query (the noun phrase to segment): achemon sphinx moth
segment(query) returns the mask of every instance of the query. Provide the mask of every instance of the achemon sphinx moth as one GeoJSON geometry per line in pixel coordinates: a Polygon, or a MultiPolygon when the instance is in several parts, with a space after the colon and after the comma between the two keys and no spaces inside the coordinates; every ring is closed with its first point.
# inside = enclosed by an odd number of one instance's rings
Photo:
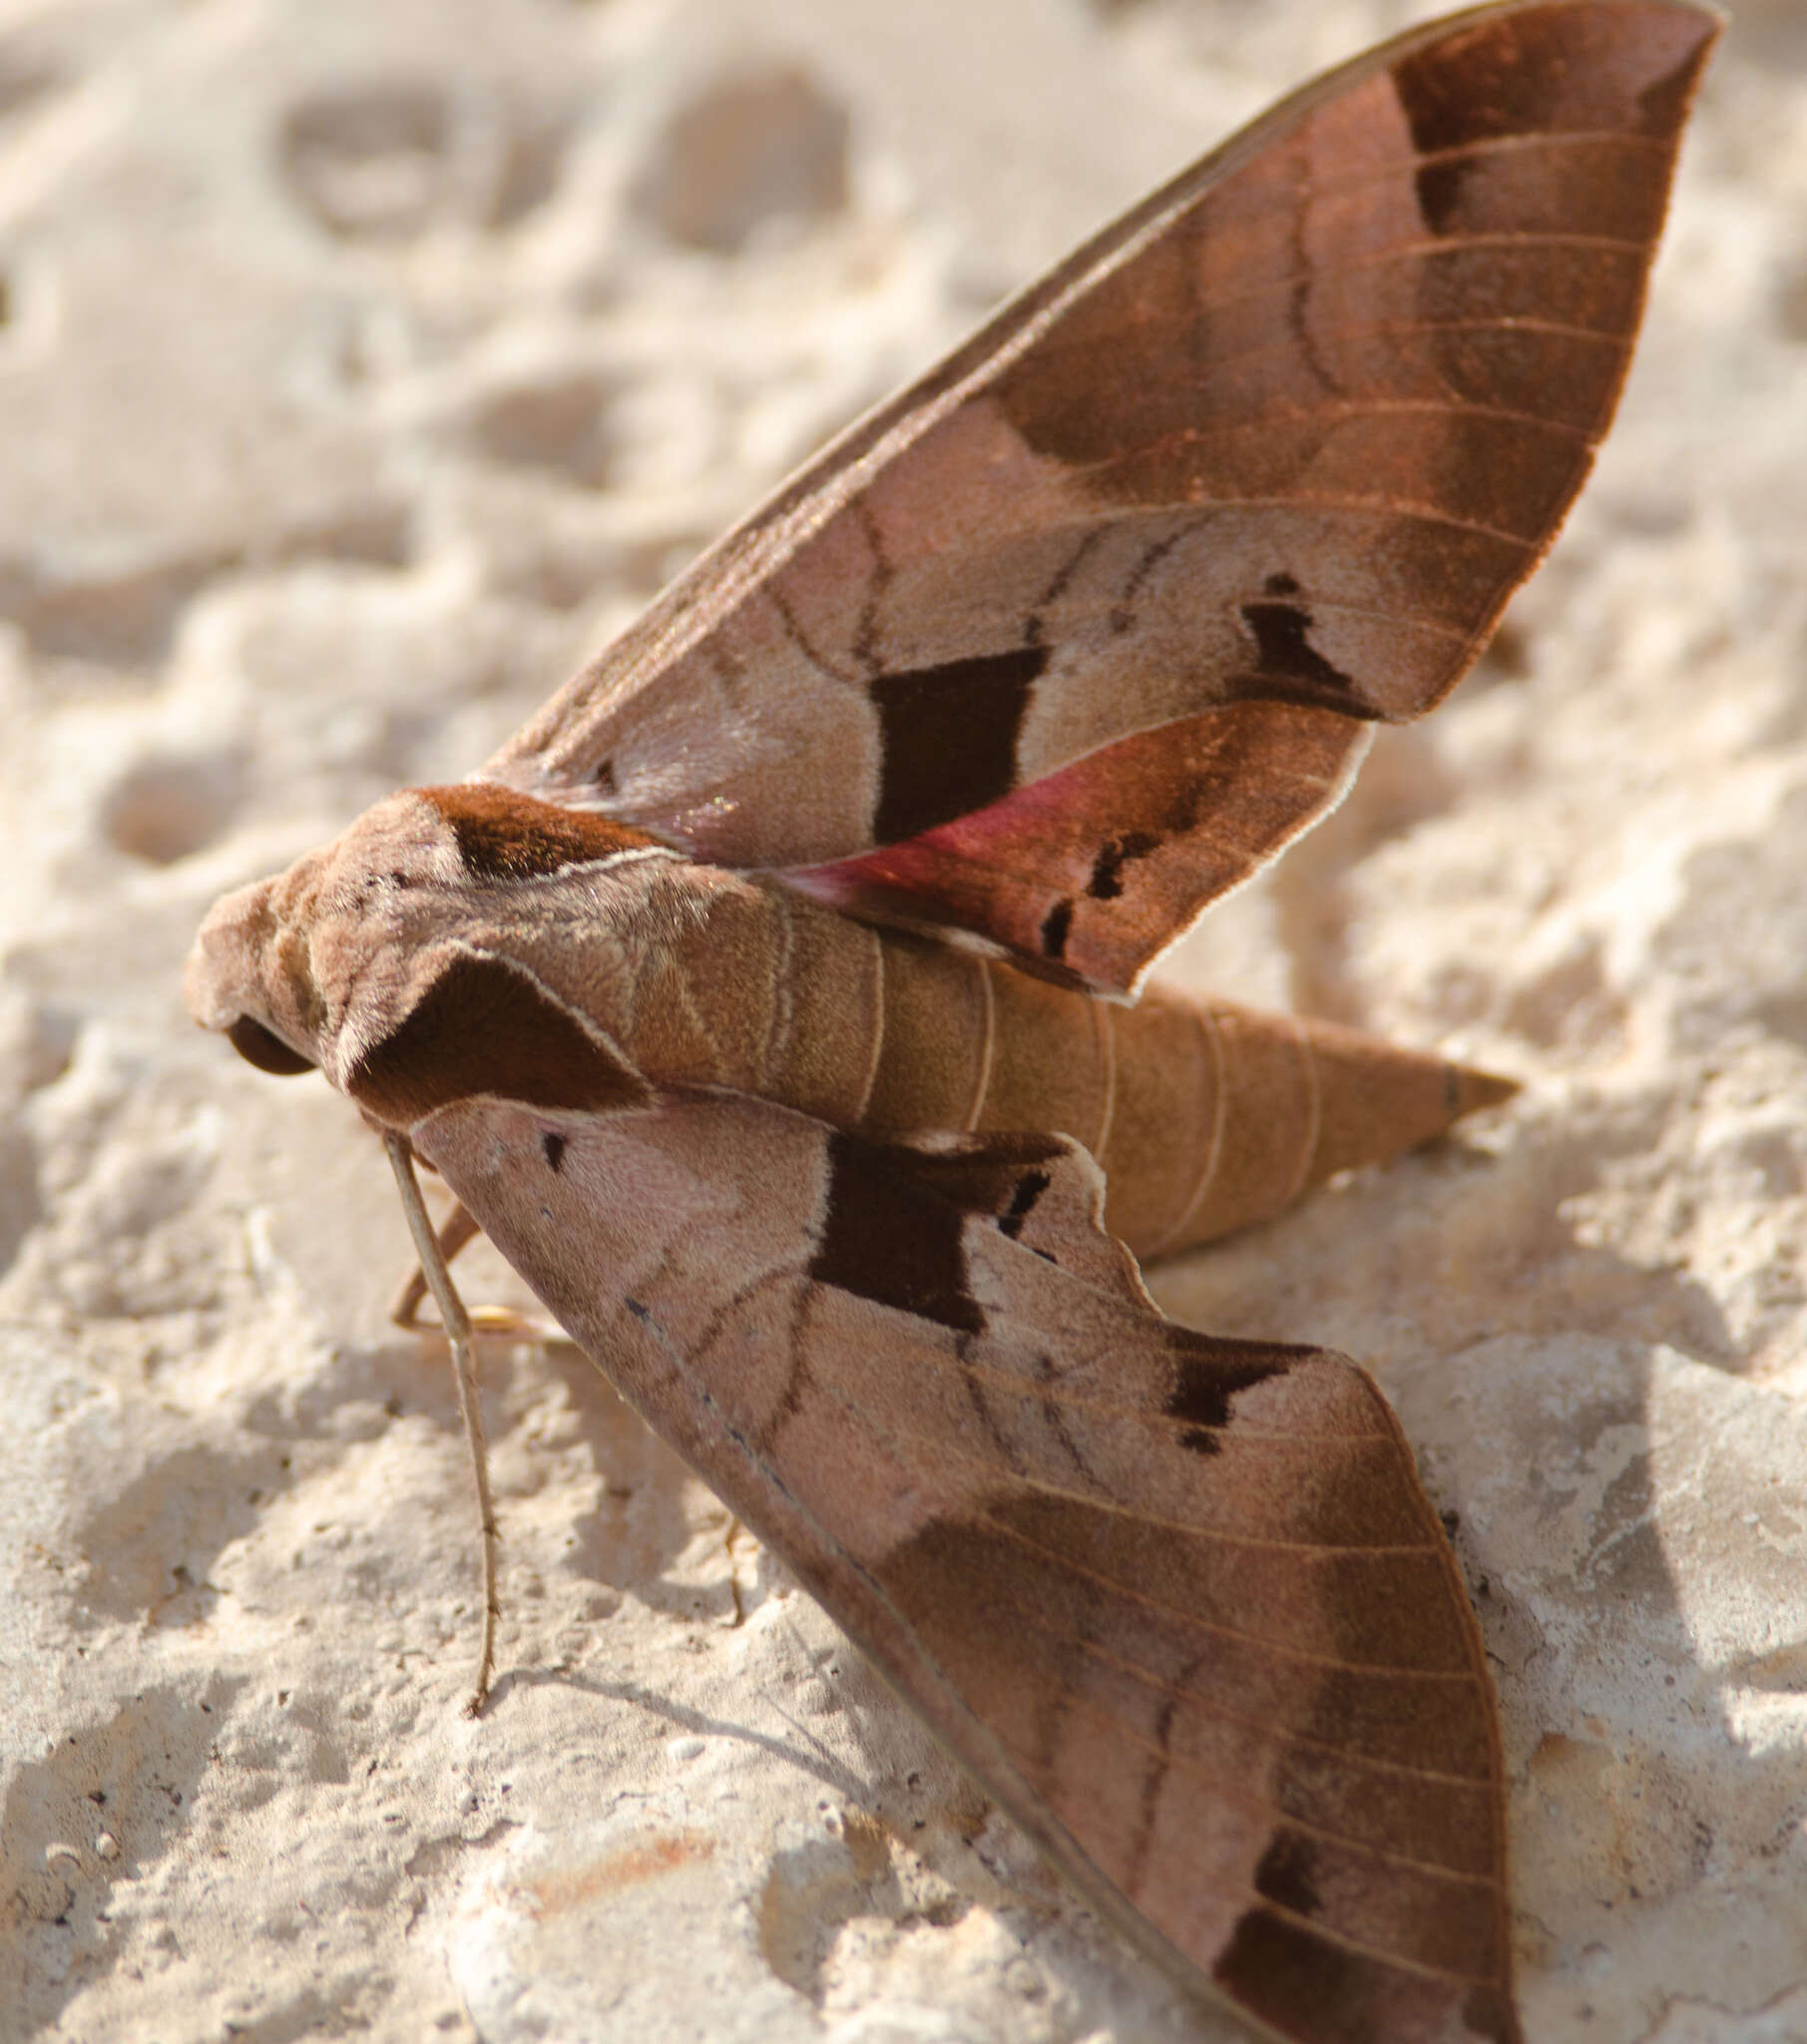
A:
{"type": "Polygon", "coordinates": [[[385,1131],[469,1389],[469,1355],[444,1261],[480,1225],[620,1389],[795,1571],[981,1782],[1093,1899],[1178,1978],[1295,2040],[1516,2039],[1499,1739],[1478,1628],[1406,1443],[1370,1380],[1332,1352],[1210,1337],[1161,1318],[1132,1263],[1276,1212],[1329,1173],[1419,1141],[1509,1089],[1496,1080],[1337,1029],[1141,989],[1148,967],[1197,915],[1336,803],[1376,723],[1417,717],[1460,679],[1580,489],[1621,384],[1688,101],[1717,26],[1692,0],[1508,0],[1407,34],[1306,88],[1090,242],[918,383],[852,428],[694,566],[468,782],[395,794],[322,850],[214,908],[190,968],[193,1012],[267,1070],[319,1069],[385,1131]],[[412,1185],[411,1156],[440,1171],[465,1209],[435,1248],[412,1185]]]}

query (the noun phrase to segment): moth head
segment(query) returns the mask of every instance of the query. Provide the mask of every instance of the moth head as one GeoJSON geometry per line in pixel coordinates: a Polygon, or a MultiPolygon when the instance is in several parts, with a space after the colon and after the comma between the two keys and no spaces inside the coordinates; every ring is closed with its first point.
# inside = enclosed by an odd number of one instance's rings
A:
{"type": "Polygon", "coordinates": [[[304,938],[281,913],[281,896],[291,891],[296,869],[222,896],[205,919],[187,963],[184,988],[190,1013],[201,1025],[225,1034],[238,1054],[261,1071],[287,1077],[315,1069],[322,1063],[320,1033],[322,1010],[304,938]]]}
{"type": "Polygon", "coordinates": [[[419,790],[392,796],[362,816],[334,841],[296,861],[286,872],[235,890],[218,901],[203,923],[186,969],[189,1012],[204,1026],[224,1033],[242,1057],[263,1071],[285,1076],[319,1068],[336,1082],[363,1044],[389,1030],[411,1005],[413,967],[466,876],[451,824],[419,790]]]}
{"type": "Polygon", "coordinates": [[[620,1105],[642,1089],[607,1036],[546,984],[536,967],[564,919],[576,915],[591,946],[575,973],[588,1011],[608,979],[596,962],[608,941],[595,884],[620,864],[641,872],[645,855],[670,855],[645,832],[492,785],[404,790],[373,807],[335,840],[282,873],[224,896],[203,923],[186,973],[189,1011],[262,1071],[286,1075],[316,1069],[386,1126],[408,1127],[435,1107],[484,1089],[552,1105],[620,1105]],[[503,1069],[518,1052],[523,1070],[503,1069]]]}

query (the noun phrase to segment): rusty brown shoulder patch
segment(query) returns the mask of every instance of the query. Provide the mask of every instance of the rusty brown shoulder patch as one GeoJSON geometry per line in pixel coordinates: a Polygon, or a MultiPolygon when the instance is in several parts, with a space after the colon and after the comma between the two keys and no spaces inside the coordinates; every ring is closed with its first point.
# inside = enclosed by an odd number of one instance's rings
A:
{"type": "Polygon", "coordinates": [[[473,878],[482,881],[525,880],[549,875],[570,866],[599,861],[636,847],[660,845],[663,841],[646,832],[602,815],[545,801],[491,782],[424,787],[413,791],[432,804],[453,830],[462,862],[473,878]]]}
{"type": "Polygon", "coordinates": [[[399,1027],[366,1051],[349,1072],[345,1089],[357,1103],[388,1126],[405,1130],[451,1102],[483,1095],[548,1109],[610,1110],[638,1106],[652,1098],[646,1083],[614,1050],[524,970],[492,956],[454,952],[399,1027]]]}

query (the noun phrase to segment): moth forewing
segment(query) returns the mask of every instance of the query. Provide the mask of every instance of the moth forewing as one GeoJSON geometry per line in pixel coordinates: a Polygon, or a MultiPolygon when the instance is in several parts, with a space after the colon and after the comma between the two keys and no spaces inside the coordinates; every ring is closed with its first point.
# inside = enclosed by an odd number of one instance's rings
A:
{"type": "Polygon", "coordinates": [[[190,966],[192,1010],[265,1070],[322,1069],[385,1133],[425,1273],[457,1355],[483,1513],[488,1675],[494,1548],[465,1318],[411,1177],[418,1154],[642,1413],[797,1573],[985,1787],[1177,1981],[1300,2043],[1516,2038],[1499,1732],[1478,1627],[1399,1428],[1370,1380],[1328,1351],[1213,1339],[1162,1319],[1129,1261],[1276,1212],[1327,1173],[1425,1139],[1511,1086],[1347,1031],[1138,986],[1163,947],[1341,795],[1371,727],[1430,709],[1461,676],[1579,490],[1620,387],[1687,105],[1717,25],[1693,0],[1510,0],[1410,32],[1310,86],[1098,237],[756,511],[469,782],[394,795],[323,850],[216,907],[190,966]]]}

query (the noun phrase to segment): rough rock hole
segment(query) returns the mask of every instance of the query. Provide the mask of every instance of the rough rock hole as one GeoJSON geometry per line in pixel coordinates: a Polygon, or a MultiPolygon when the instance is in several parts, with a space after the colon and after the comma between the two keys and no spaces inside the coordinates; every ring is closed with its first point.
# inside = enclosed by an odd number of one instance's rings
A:
{"type": "Polygon", "coordinates": [[[1496,631],[1465,685],[1469,692],[1507,682],[1523,681],[1531,675],[1534,666],[1533,641],[1528,633],[1508,619],[1496,631]]]}
{"type": "Polygon", "coordinates": [[[1784,991],[1756,1001],[1753,1005],[1754,1018],[1767,1033],[1799,1046],[1807,1047],[1807,991],[1784,991]]]}
{"type": "Polygon", "coordinates": [[[595,489],[608,485],[618,445],[611,414],[612,389],[604,379],[585,373],[494,392],[471,412],[464,429],[471,446],[483,458],[501,465],[558,471],[583,487],[595,489]]]}
{"type": "Polygon", "coordinates": [[[512,550],[505,541],[492,544],[486,569],[496,591],[553,612],[570,612],[625,589],[640,595],[639,587],[625,582],[620,549],[611,539],[551,533],[523,534],[524,545],[512,550]]]}
{"type": "Polygon", "coordinates": [[[47,60],[34,58],[17,51],[0,52],[0,121],[6,121],[66,82],[62,69],[47,60]]]}
{"type": "Polygon", "coordinates": [[[396,238],[420,232],[440,210],[451,174],[448,160],[454,123],[444,94],[428,86],[396,84],[344,90],[304,101],[290,109],[283,123],[280,150],[283,167],[300,202],[330,232],[348,238],[396,238]]]}
{"type": "Polygon", "coordinates": [[[56,1083],[69,1069],[79,1028],[76,1012],[57,1003],[21,995],[16,989],[0,989],[0,1098],[17,1101],[56,1083]]]}
{"type": "MultiPolygon", "coordinates": [[[[84,1717],[81,1730],[19,1758],[9,1769],[0,1871],[8,1886],[10,1923],[19,1924],[18,1938],[71,1922],[71,1891],[49,1854],[54,1840],[94,1841],[103,1809],[107,1831],[124,1844],[124,1855],[97,1885],[105,1909],[105,1879],[149,1873],[168,1860],[173,1841],[207,1805],[208,1787],[219,1772],[218,1732],[245,1685],[217,1679],[208,1686],[209,1711],[197,1710],[189,1686],[148,1685],[127,1704],[84,1717]]],[[[71,1990],[67,1979],[48,1966],[25,1970],[25,1992],[8,1991],[19,2021],[8,2020],[8,2032],[52,2030],[71,1990]]],[[[140,1608],[130,1618],[141,1625],[146,1614],[140,1608]]],[[[92,1572],[104,1579],[104,1565],[96,1563],[92,1572]]],[[[75,1921],[94,1922],[78,1910],[75,1921]]]]}
{"type": "Polygon", "coordinates": [[[1751,1022],[1783,1042],[1807,1049],[1807,984],[1803,983],[1799,962],[1807,953],[1807,902],[1798,877],[1807,866],[1807,785],[1792,790],[1748,835],[1700,846],[1683,860],[1678,900],[1653,937],[1650,953],[1670,990],[1670,1026],[1674,1042],[1687,1050],[1722,1056],[1726,1035],[1751,1022]]]}
{"type": "Polygon", "coordinates": [[[1462,782],[1445,763],[1434,735],[1419,727],[1383,727],[1378,730],[1367,759],[1347,799],[1317,828],[1289,853],[1281,874],[1308,849],[1317,858],[1320,839],[1329,848],[1325,870],[1317,876],[1318,885],[1386,843],[1455,808],[1463,792],[1462,782]]]}
{"type": "Polygon", "coordinates": [[[565,133],[563,124],[529,121],[512,124],[503,142],[487,226],[508,228],[543,204],[556,190],[563,164],[565,133]]]}
{"type": "Polygon", "coordinates": [[[1754,1179],[1764,1200],[1777,1201],[1795,1198],[1807,1187],[1807,1138],[1791,1119],[1781,1118],[1773,1121],[1749,1120],[1732,1126],[1710,1144],[1713,1161],[1719,1169],[1754,1179]]]}
{"type": "Polygon", "coordinates": [[[776,66],[742,70],[714,81],[674,111],[653,144],[631,195],[635,208],[671,241],[720,256],[744,249],[759,231],[780,220],[811,226],[834,215],[847,204],[849,123],[846,111],[797,66],[776,66]]]}
{"type": "Polygon", "coordinates": [[[0,1128],[0,1274],[11,1266],[24,1239],[43,1218],[38,1181],[38,1162],[32,1142],[21,1129],[0,1128]]]}
{"type": "Polygon", "coordinates": [[[774,1853],[759,1899],[757,1933],[761,1953],[772,1972],[794,1990],[820,2005],[824,1987],[822,1975],[837,1936],[845,1925],[861,1916],[897,1921],[908,1911],[886,1831],[867,1811],[848,1809],[841,1811],[841,1836],[822,1836],[774,1853]]]}
{"type": "Polygon", "coordinates": [[[700,531],[677,531],[651,534],[629,544],[621,558],[622,583],[630,591],[651,594],[661,589],[686,567],[702,550],[714,534],[700,531]]]}
{"type": "Polygon", "coordinates": [[[210,758],[145,760],[117,779],[102,801],[101,825],[108,842],[128,856],[156,865],[168,865],[204,847],[225,829],[242,801],[243,785],[242,766],[232,757],[221,756],[210,758]]]}
{"type": "Polygon", "coordinates": [[[1594,935],[1581,936],[1566,952],[1515,989],[1505,1009],[1507,1025],[1531,1043],[1575,1057],[1588,1052],[1612,1054],[1620,1050],[1630,1018],[1624,997],[1611,982],[1601,944],[1594,935]]]}
{"type": "Polygon", "coordinates": [[[278,560],[321,560],[392,569],[406,568],[412,557],[412,516],[405,501],[364,499],[328,509],[315,517],[302,519],[282,537],[274,552],[278,560]]]}
{"type": "Polygon", "coordinates": [[[566,137],[565,122],[538,109],[511,109],[492,98],[458,98],[430,83],[391,81],[323,93],[292,106],[283,122],[278,154],[299,204],[330,232],[346,239],[396,240],[418,234],[440,219],[460,217],[490,229],[512,225],[549,197],[557,185],[566,137]]]}
{"type": "Polygon", "coordinates": [[[1775,310],[1778,329],[1785,339],[1795,342],[1807,341],[1807,259],[1797,264],[1781,278],[1777,288],[1775,310]]]}
{"type": "Polygon", "coordinates": [[[112,576],[75,581],[55,580],[19,562],[0,563],[0,614],[18,624],[36,655],[124,668],[154,666],[166,655],[181,612],[204,584],[235,563],[236,555],[224,550],[218,554],[130,569],[112,576]]]}
{"type": "Polygon", "coordinates": [[[1807,23],[1798,0],[1742,0],[1737,9],[1737,31],[1742,54],[1746,61],[1762,65],[1807,69],[1807,23]]]}

